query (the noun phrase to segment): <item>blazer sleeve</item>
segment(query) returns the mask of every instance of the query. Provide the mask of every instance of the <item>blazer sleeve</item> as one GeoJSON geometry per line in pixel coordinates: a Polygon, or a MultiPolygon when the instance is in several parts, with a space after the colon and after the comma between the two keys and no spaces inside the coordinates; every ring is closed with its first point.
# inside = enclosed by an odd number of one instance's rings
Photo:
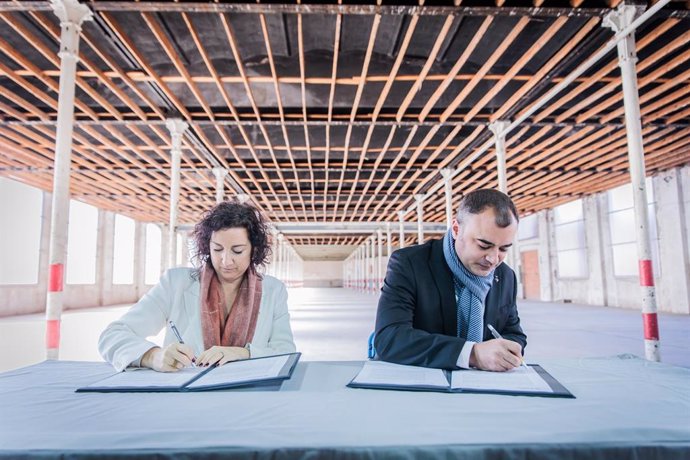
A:
{"type": "Polygon", "coordinates": [[[511,270],[513,283],[511,293],[511,301],[501,313],[503,316],[503,326],[500,331],[499,331],[503,338],[517,342],[521,345],[523,354],[527,343],[526,336],[521,327],[518,313],[516,300],[517,296],[517,279],[515,273],[511,270]]]}
{"type": "Polygon", "coordinates": [[[134,305],[119,319],[111,323],[101,334],[98,345],[101,356],[114,367],[117,371],[121,371],[133,363],[138,362],[145,352],[158,345],[147,340],[146,337],[157,335],[165,326],[172,301],[172,293],[171,272],[167,271],[157,285],[150,289],[146,295],[134,305]]]}
{"type": "Polygon", "coordinates": [[[290,324],[290,319],[287,301],[288,296],[286,288],[283,283],[279,283],[276,292],[267,300],[272,304],[268,306],[273,310],[271,329],[268,341],[265,346],[253,343],[249,344],[250,355],[252,358],[296,352],[296,349],[290,324]]]}
{"type": "MultiPolygon", "coordinates": [[[[465,341],[459,338],[438,333],[432,333],[414,327],[414,315],[429,314],[420,312],[422,299],[417,295],[421,290],[435,289],[435,286],[417,286],[418,282],[411,260],[401,251],[396,251],[391,256],[378,304],[376,323],[375,348],[378,357],[385,361],[402,364],[447,369],[459,369],[457,361],[465,341]]],[[[434,314],[441,314],[440,306],[433,305],[434,314]]]]}

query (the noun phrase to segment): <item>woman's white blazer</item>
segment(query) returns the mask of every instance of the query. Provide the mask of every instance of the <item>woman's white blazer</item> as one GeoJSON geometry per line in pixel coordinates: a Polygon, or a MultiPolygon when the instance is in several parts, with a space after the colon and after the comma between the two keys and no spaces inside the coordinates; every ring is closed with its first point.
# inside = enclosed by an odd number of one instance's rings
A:
{"type": "MultiPolygon", "coordinates": [[[[120,371],[131,365],[138,365],[143,354],[157,344],[146,339],[155,336],[165,327],[164,346],[178,340],[167,325],[170,319],[174,322],[185,343],[192,347],[197,355],[204,351],[200,314],[200,282],[192,276],[194,269],[188,268],[175,268],[166,271],[159,282],[120,319],[110,324],[102,333],[99,340],[99,351],[102,357],[120,371]]],[[[287,303],[287,290],[282,282],[271,276],[263,275],[262,294],[255,332],[251,343],[247,344],[252,358],[294,352],[295,348],[289,318],[287,303]]]]}

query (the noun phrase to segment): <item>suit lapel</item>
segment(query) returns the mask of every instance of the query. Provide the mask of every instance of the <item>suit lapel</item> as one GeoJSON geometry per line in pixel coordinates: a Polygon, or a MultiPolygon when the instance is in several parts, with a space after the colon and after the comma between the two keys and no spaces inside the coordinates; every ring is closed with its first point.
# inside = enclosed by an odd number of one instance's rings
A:
{"type": "Polygon", "coordinates": [[[451,271],[447,266],[443,252],[443,240],[436,240],[431,243],[431,251],[428,263],[441,300],[441,315],[443,319],[443,326],[444,334],[454,336],[457,334],[457,308],[455,298],[455,293],[451,271]]]}

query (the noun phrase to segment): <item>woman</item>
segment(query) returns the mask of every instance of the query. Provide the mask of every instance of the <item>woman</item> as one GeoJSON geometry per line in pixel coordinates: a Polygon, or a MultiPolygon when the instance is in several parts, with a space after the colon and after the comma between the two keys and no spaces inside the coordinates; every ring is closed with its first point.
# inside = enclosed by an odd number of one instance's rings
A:
{"type": "Polygon", "coordinates": [[[266,222],[258,211],[249,205],[225,201],[212,208],[194,228],[195,258],[199,263],[200,269],[176,268],[168,270],[157,284],[120,319],[110,324],[101,335],[99,345],[100,354],[119,371],[129,366],[147,367],[161,372],[172,372],[194,363],[202,367],[242,359],[286,353],[295,351],[287,306],[287,292],[283,283],[273,277],[259,274],[257,268],[267,262],[270,252],[266,222]],[[164,348],[159,347],[145,338],[159,333],[164,326],[166,330],[164,348]]]}

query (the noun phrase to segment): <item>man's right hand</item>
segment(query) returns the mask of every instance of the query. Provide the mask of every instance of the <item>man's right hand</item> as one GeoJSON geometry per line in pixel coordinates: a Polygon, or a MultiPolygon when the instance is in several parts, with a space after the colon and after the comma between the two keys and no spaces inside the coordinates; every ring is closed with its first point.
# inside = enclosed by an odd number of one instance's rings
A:
{"type": "Polygon", "coordinates": [[[141,362],[141,367],[148,367],[159,372],[175,372],[187,366],[190,366],[194,357],[194,352],[188,345],[175,342],[162,349],[159,347],[150,348],[142,357],[141,362]]]}
{"type": "Polygon", "coordinates": [[[472,349],[469,362],[470,366],[483,370],[496,371],[500,372],[510,370],[521,365],[522,361],[521,350],[521,346],[516,342],[504,339],[493,339],[485,342],[475,344],[472,349]]]}

